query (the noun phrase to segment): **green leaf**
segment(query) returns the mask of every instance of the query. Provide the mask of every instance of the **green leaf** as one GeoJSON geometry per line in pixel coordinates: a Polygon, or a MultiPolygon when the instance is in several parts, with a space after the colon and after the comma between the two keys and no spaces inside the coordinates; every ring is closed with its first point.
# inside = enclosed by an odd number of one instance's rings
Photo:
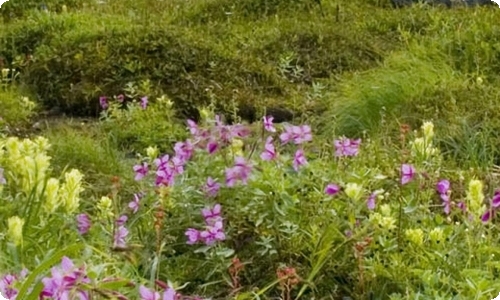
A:
{"type": "Polygon", "coordinates": [[[108,282],[100,283],[98,287],[101,289],[116,290],[125,286],[129,284],[130,282],[130,280],[123,279],[120,279],[111,281],[108,282]]]}

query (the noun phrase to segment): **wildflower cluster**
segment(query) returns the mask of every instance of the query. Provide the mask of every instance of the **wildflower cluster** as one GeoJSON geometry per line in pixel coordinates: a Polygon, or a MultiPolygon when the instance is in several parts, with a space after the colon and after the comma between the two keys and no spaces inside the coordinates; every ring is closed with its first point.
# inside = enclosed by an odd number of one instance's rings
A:
{"type": "Polygon", "coordinates": [[[85,300],[89,299],[89,292],[82,288],[82,284],[90,284],[90,280],[87,275],[84,267],[75,267],[73,261],[66,257],[63,257],[61,266],[52,268],[51,273],[51,277],[47,277],[42,279],[44,287],[40,295],[40,299],[76,299],[85,300]]]}
{"type": "Polygon", "coordinates": [[[212,209],[208,208],[202,209],[202,215],[205,221],[205,230],[201,231],[191,228],[188,229],[185,234],[188,239],[188,244],[194,244],[200,242],[202,242],[209,246],[213,244],[218,241],[224,241],[226,237],[224,232],[223,219],[221,216],[221,205],[216,203],[212,209]]]}

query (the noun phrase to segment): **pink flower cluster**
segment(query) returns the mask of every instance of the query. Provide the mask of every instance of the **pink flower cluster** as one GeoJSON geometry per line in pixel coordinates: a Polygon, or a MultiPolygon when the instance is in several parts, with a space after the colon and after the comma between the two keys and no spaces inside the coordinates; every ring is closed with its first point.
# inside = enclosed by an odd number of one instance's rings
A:
{"type": "Polygon", "coordinates": [[[216,115],[214,123],[216,125],[206,129],[202,129],[198,127],[197,123],[189,119],[187,121],[190,132],[194,139],[194,144],[199,148],[206,149],[210,155],[218,150],[231,144],[232,140],[237,137],[242,138],[249,136],[250,130],[245,126],[241,124],[231,125],[223,125],[220,115],[216,115]]]}
{"type": "Polygon", "coordinates": [[[88,300],[89,296],[88,292],[82,289],[80,285],[83,284],[89,284],[90,280],[87,276],[84,268],[82,267],[77,268],[68,257],[63,257],[61,266],[52,268],[51,273],[51,277],[42,278],[42,282],[44,286],[42,293],[41,291],[40,299],[51,298],[51,299],[62,300],[73,299],[88,300]]]}
{"type": "Polygon", "coordinates": [[[358,154],[361,141],[361,139],[356,139],[356,140],[345,138],[341,138],[339,139],[334,141],[334,144],[336,149],[335,156],[339,157],[346,156],[355,156],[358,154]]]}
{"type": "Polygon", "coordinates": [[[205,220],[205,230],[201,231],[197,230],[198,229],[189,228],[185,233],[188,239],[187,244],[195,244],[199,242],[202,242],[209,246],[214,244],[216,242],[225,240],[226,237],[224,232],[223,223],[223,219],[221,216],[221,205],[216,203],[212,209],[206,208],[202,210],[202,214],[205,220]]]}

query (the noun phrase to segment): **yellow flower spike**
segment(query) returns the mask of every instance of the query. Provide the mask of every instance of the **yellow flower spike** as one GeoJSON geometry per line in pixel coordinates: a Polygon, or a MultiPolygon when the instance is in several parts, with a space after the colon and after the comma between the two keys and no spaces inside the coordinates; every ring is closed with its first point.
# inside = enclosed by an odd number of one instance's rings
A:
{"type": "Polygon", "coordinates": [[[355,201],[359,201],[360,200],[362,196],[363,188],[362,186],[355,183],[348,183],[346,186],[345,191],[346,195],[351,199],[355,201]]]}
{"type": "Polygon", "coordinates": [[[419,229],[407,229],[405,232],[405,234],[409,241],[414,244],[418,246],[420,246],[423,244],[424,238],[424,234],[422,230],[423,229],[417,228],[419,229]]]}
{"type": "Polygon", "coordinates": [[[159,153],[159,149],[155,146],[153,147],[151,146],[146,149],[146,153],[149,159],[150,158],[152,160],[156,159],[158,157],[159,153]]]}
{"type": "Polygon", "coordinates": [[[113,204],[111,199],[108,197],[103,195],[97,205],[98,210],[99,208],[100,216],[103,218],[111,217],[110,218],[114,217],[113,208],[112,209],[113,204]]]}
{"type": "Polygon", "coordinates": [[[244,142],[240,139],[236,139],[236,138],[232,140],[230,151],[231,149],[231,154],[235,156],[243,156],[243,151],[244,142]]]}
{"type": "Polygon", "coordinates": [[[480,180],[474,179],[473,179],[469,182],[467,194],[468,205],[471,211],[477,215],[481,214],[481,209],[485,197],[483,191],[483,184],[480,180]]]}
{"type": "Polygon", "coordinates": [[[421,128],[423,132],[425,139],[428,145],[430,145],[431,142],[433,137],[434,137],[434,126],[432,122],[424,122],[421,128]]]}
{"type": "Polygon", "coordinates": [[[45,197],[44,208],[46,212],[46,213],[50,214],[56,211],[56,209],[60,206],[59,189],[60,188],[59,184],[59,180],[58,180],[54,178],[50,178],[47,182],[45,189],[45,197]]]}
{"type": "Polygon", "coordinates": [[[83,178],[83,174],[76,169],[72,169],[71,171],[65,174],[65,182],[62,187],[63,193],[60,195],[64,197],[62,200],[64,204],[67,213],[71,213],[77,210],[79,206],[79,200],[80,202],[79,196],[83,189],[81,186],[81,183],[83,178]]]}
{"type": "Polygon", "coordinates": [[[24,220],[18,217],[19,216],[15,216],[13,217],[12,217],[7,220],[8,226],[7,237],[8,235],[9,240],[17,246],[18,246],[22,243],[23,239],[23,235],[22,231],[23,231],[24,220]]]}
{"type": "Polygon", "coordinates": [[[429,239],[434,242],[442,242],[444,238],[444,234],[442,229],[437,227],[436,226],[429,234],[429,239]]]}

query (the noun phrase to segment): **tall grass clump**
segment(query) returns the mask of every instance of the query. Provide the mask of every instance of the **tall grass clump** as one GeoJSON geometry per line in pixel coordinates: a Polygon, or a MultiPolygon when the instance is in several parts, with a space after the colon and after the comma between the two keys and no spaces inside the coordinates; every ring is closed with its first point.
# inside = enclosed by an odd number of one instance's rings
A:
{"type": "Polygon", "coordinates": [[[405,118],[412,118],[410,107],[418,105],[420,101],[440,85],[446,86],[456,81],[457,77],[442,55],[426,55],[423,48],[416,51],[397,52],[388,57],[381,67],[358,74],[353,75],[340,82],[338,93],[334,93],[325,100],[330,101],[329,108],[325,115],[325,120],[333,120],[324,123],[325,130],[334,126],[340,133],[350,135],[359,135],[362,131],[375,132],[380,122],[383,112],[389,119],[394,117],[405,118]]]}

